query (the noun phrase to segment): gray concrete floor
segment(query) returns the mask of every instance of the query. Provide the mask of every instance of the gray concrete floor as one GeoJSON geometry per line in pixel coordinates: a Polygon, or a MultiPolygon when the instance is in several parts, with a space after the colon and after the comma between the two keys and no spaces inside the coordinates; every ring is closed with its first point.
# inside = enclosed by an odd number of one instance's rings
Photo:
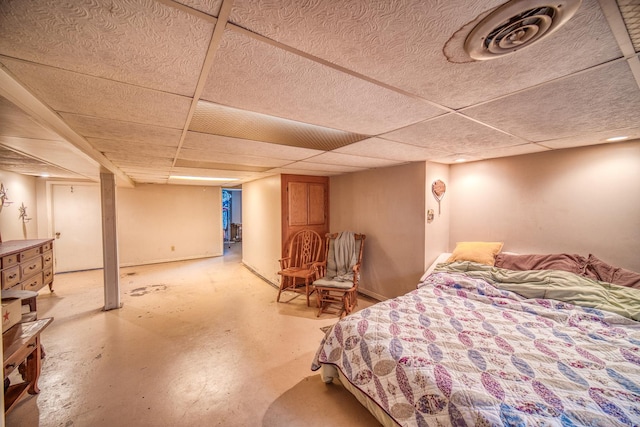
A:
{"type": "MultiPolygon", "coordinates": [[[[251,273],[241,262],[241,243],[225,245],[225,257],[125,268],[121,269],[121,291],[123,306],[120,310],[103,311],[102,270],[55,275],[54,294],[43,290],[38,298],[38,316],[56,319],[41,335],[46,354],[39,383],[41,394],[27,397],[6,417],[6,426],[80,427],[90,426],[375,426],[380,424],[338,383],[326,385],[320,380],[319,373],[310,371],[311,362],[323,334],[320,328],[335,323],[337,316],[326,314],[317,319],[315,307],[307,307],[305,297],[285,292],[280,303],[276,303],[277,289],[251,273]]],[[[358,310],[376,301],[361,299],[358,310]]]]}

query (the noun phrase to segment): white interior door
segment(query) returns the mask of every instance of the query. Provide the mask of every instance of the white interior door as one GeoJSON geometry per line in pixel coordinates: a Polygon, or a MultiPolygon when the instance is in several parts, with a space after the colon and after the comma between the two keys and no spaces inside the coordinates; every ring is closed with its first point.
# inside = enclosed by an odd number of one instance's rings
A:
{"type": "Polygon", "coordinates": [[[103,264],[100,185],[88,184],[53,184],[52,189],[52,211],[55,246],[56,272],[63,272],[102,268],[103,264]]]}

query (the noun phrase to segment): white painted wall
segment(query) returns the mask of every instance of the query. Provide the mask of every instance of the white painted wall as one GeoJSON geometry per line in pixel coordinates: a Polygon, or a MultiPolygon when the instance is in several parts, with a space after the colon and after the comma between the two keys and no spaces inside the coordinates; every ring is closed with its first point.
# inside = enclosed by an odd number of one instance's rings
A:
{"type": "Polygon", "coordinates": [[[9,201],[12,202],[9,206],[0,207],[0,235],[3,241],[29,239],[34,239],[45,236],[38,236],[38,209],[36,193],[36,181],[40,178],[18,174],[8,171],[0,170],[0,182],[3,184],[8,196],[9,201]],[[27,215],[32,218],[29,222],[25,223],[19,218],[20,213],[19,208],[23,203],[26,208],[27,215]]]}
{"type": "Polygon", "coordinates": [[[150,185],[138,185],[134,188],[117,188],[118,230],[120,265],[125,266],[217,256],[223,255],[221,187],[182,185],[150,185]]]}
{"type": "Polygon", "coordinates": [[[242,193],[242,203],[243,247],[242,258],[245,265],[271,283],[279,286],[280,278],[277,274],[282,246],[281,237],[282,233],[281,204],[281,176],[277,175],[243,184],[242,193]]]}
{"type": "Polygon", "coordinates": [[[451,184],[446,197],[450,197],[451,220],[450,247],[454,246],[456,241],[477,240],[505,241],[504,250],[531,253],[552,253],[563,252],[578,253],[586,256],[590,253],[611,264],[640,272],[640,152],[640,141],[554,151],[451,166],[451,184]]]}
{"type": "Polygon", "coordinates": [[[330,226],[332,233],[347,230],[366,234],[360,290],[378,298],[394,297],[415,289],[419,279],[425,270],[425,200],[426,166],[424,161],[401,166],[376,169],[331,177],[330,182],[330,226]]]}

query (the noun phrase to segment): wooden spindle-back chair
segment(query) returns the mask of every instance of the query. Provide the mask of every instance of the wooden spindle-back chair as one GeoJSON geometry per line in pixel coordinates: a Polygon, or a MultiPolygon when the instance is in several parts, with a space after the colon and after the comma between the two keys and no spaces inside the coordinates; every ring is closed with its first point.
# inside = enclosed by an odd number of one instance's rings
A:
{"type": "Polygon", "coordinates": [[[321,236],[316,232],[312,230],[304,229],[294,234],[289,241],[287,256],[279,260],[281,269],[278,273],[282,278],[278,294],[277,301],[280,302],[280,296],[283,291],[292,291],[306,294],[307,302],[307,306],[310,306],[309,297],[313,290],[310,285],[316,277],[313,264],[321,260],[323,255],[322,248],[323,244],[321,236]]]}

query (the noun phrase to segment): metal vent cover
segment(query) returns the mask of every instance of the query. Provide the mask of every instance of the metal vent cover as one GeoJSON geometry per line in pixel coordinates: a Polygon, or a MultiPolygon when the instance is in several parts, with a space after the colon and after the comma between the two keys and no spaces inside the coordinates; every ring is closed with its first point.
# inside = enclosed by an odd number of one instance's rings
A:
{"type": "Polygon", "coordinates": [[[553,2],[549,0],[512,0],[497,8],[478,23],[468,35],[464,44],[464,49],[470,57],[476,60],[485,60],[497,58],[527,47],[551,34],[570,19],[580,7],[582,0],[561,0],[553,2]]]}

